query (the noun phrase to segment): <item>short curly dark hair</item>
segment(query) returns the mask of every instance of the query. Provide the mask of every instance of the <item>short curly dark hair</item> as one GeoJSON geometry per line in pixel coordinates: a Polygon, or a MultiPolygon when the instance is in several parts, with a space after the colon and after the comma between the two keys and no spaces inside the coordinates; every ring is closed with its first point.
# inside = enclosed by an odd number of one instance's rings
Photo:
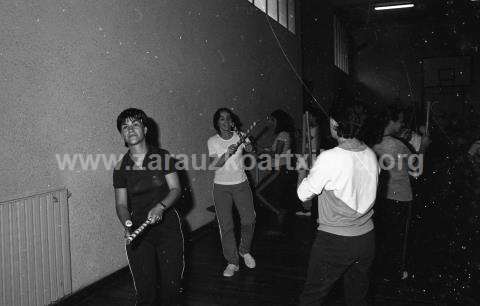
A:
{"type": "Polygon", "coordinates": [[[121,128],[124,123],[125,123],[127,119],[134,119],[140,121],[145,126],[147,122],[148,118],[144,111],[139,109],[133,108],[128,108],[123,111],[118,115],[117,120],[117,128],[119,132],[121,132],[121,128]]]}
{"type": "Polygon", "coordinates": [[[333,118],[338,125],[336,131],[338,136],[346,139],[357,138],[360,134],[363,124],[363,120],[361,115],[354,107],[350,106],[341,106],[333,109],[330,114],[330,117],[333,118]]]}

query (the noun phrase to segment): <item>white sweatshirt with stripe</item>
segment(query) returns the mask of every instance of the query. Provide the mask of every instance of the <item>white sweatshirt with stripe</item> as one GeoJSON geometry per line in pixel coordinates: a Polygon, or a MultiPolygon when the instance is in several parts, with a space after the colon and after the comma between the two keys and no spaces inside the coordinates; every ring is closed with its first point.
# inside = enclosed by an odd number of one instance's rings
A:
{"type": "Polygon", "coordinates": [[[308,176],[300,184],[297,191],[300,200],[305,201],[318,195],[318,214],[319,230],[342,236],[356,236],[365,234],[373,229],[372,215],[377,191],[378,177],[380,170],[375,153],[368,147],[363,148],[359,151],[352,151],[336,147],[320,154],[314,164],[308,176]]]}

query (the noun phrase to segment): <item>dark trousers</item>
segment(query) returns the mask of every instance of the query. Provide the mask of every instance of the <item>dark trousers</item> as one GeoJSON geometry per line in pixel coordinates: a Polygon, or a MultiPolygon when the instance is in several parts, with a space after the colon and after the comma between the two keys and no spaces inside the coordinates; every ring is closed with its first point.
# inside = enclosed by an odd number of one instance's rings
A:
{"type": "Polygon", "coordinates": [[[312,247],[305,286],[300,298],[300,305],[321,305],[325,299],[335,282],[343,276],[346,305],[367,305],[366,298],[369,285],[369,270],[374,258],[375,246],[375,235],[373,230],[363,235],[350,237],[341,236],[319,231],[312,247]]]}
{"type": "Polygon", "coordinates": [[[181,281],[184,269],[183,246],[183,238],[179,216],[175,210],[171,209],[165,213],[163,220],[160,223],[149,228],[130,245],[126,246],[127,254],[136,292],[136,305],[140,306],[147,305],[175,305],[179,304],[179,297],[181,289],[181,281]]]}
{"type": "Polygon", "coordinates": [[[407,270],[407,253],[408,239],[407,235],[410,225],[412,202],[403,202],[387,199],[383,199],[375,205],[375,211],[374,218],[377,236],[378,247],[376,268],[384,277],[391,278],[398,278],[401,272],[407,270]]]}

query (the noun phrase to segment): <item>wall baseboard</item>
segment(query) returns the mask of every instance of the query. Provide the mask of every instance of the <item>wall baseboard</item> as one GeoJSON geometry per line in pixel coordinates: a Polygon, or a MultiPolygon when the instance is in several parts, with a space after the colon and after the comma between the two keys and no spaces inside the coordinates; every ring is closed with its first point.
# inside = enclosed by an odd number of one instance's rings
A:
{"type": "Polygon", "coordinates": [[[93,293],[96,289],[105,285],[111,282],[117,278],[121,275],[125,273],[129,273],[128,265],[122,268],[111,274],[71,294],[66,296],[59,300],[49,305],[62,306],[68,306],[77,305],[93,293]]]}

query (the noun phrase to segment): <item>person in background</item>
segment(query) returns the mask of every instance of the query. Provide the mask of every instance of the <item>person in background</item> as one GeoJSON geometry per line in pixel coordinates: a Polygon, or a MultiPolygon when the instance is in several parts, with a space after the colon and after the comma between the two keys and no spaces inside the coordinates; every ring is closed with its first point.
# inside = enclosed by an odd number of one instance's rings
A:
{"type": "MultiPolygon", "coordinates": [[[[316,158],[318,153],[322,152],[324,150],[320,148],[320,129],[318,115],[314,115],[313,111],[311,116],[309,116],[309,121],[310,139],[305,139],[305,146],[307,152],[302,152],[303,154],[307,154],[312,153],[311,160],[312,163],[316,158]],[[308,147],[311,144],[311,153],[308,147]]],[[[295,213],[296,216],[307,217],[312,217],[312,209],[314,209],[314,202],[315,198],[309,201],[303,202],[301,208],[297,211],[295,213]]],[[[307,157],[310,158],[310,156],[307,157]]]]}
{"type": "MultiPolygon", "coordinates": [[[[409,176],[419,176],[418,172],[413,170],[420,168],[415,163],[423,162],[423,158],[415,158],[414,153],[401,137],[401,132],[404,126],[404,110],[396,105],[391,105],[379,116],[384,120],[381,124],[383,135],[380,142],[374,145],[373,149],[379,158],[380,166],[384,169],[381,174],[379,196],[380,200],[376,206],[376,212],[375,220],[378,231],[379,253],[380,263],[386,279],[399,277],[403,279],[408,277],[406,252],[408,233],[412,211],[413,192],[409,176]]],[[[424,134],[420,142],[418,153],[422,154],[429,143],[429,138],[424,134]]]]}
{"type": "Polygon", "coordinates": [[[278,218],[279,231],[281,232],[286,216],[291,212],[296,211],[299,207],[295,194],[292,190],[292,186],[296,185],[297,174],[293,167],[294,165],[292,157],[292,146],[294,129],[293,120],[285,111],[278,109],[271,113],[270,117],[274,130],[275,137],[271,146],[264,149],[262,153],[269,155],[273,162],[272,164],[273,168],[268,176],[259,183],[256,188],[256,195],[265,205],[277,214],[278,218]]]}

